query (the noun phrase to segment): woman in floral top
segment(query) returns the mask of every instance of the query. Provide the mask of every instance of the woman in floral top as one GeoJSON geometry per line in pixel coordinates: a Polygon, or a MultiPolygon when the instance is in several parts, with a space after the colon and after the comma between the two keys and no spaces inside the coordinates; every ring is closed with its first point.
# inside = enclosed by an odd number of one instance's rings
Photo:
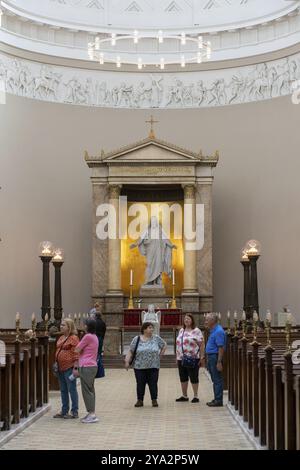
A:
{"type": "Polygon", "coordinates": [[[199,369],[201,362],[204,362],[204,343],[203,336],[199,328],[196,328],[194,319],[191,314],[186,314],[184,320],[184,326],[179,332],[176,342],[176,355],[182,391],[182,396],[175,401],[180,402],[185,402],[189,401],[187,394],[189,380],[191,382],[194,394],[194,398],[192,399],[192,403],[198,403],[199,401],[198,395],[199,379],[199,369]],[[183,367],[182,362],[183,354],[197,359],[195,367],[183,367]]]}
{"type": "Polygon", "coordinates": [[[160,337],[153,334],[154,330],[153,324],[149,322],[144,322],[141,328],[141,335],[134,338],[131,343],[129,351],[125,359],[125,366],[127,370],[133,363],[137,386],[137,402],[134,407],[142,407],[144,398],[146,384],[148,384],[152,401],[152,406],[157,408],[158,404],[157,402],[158,386],[157,388],[160,364],[160,356],[164,354],[167,346],[164,340],[160,337]]]}

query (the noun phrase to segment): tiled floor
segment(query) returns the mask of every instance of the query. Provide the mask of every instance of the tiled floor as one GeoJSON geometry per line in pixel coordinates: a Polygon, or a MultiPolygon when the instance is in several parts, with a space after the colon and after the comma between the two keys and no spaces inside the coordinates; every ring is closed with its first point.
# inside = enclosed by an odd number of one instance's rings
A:
{"type": "MultiPolygon", "coordinates": [[[[106,378],[96,380],[97,402],[97,413],[100,419],[99,423],[84,425],[78,420],[58,420],[52,418],[53,413],[59,410],[60,402],[58,393],[52,394],[51,400],[52,410],[23,432],[1,448],[4,449],[93,449],[97,450],[106,449],[112,450],[119,449],[155,449],[159,450],[182,449],[252,449],[251,445],[231,416],[226,407],[212,409],[207,407],[205,403],[212,398],[211,393],[211,384],[202,370],[200,376],[200,404],[182,403],[175,403],[175,398],[180,395],[180,386],[176,369],[161,369],[159,383],[159,408],[152,408],[148,390],[145,399],[144,408],[134,409],[135,398],[135,381],[133,371],[111,369],[106,371],[106,378]]],[[[83,403],[80,396],[80,412],[81,416],[85,414],[83,403]]]]}

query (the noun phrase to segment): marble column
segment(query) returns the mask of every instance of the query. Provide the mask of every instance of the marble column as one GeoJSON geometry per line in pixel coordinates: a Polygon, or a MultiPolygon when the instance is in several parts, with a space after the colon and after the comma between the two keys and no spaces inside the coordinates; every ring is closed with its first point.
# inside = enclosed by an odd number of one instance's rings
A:
{"type": "MultiPolygon", "coordinates": [[[[196,269],[196,250],[187,250],[186,248],[188,243],[194,243],[196,238],[192,239],[186,238],[184,233],[184,293],[192,293],[196,292],[197,288],[196,269]]],[[[184,188],[184,205],[190,205],[192,210],[192,222],[191,226],[194,231],[195,227],[195,189],[194,185],[185,185],[184,188]]]]}
{"type": "Polygon", "coordinates": [[[108,271],[108,290],[107,294],[114,295],[118,295],[122,294],[121,287],[121,242],[119,238],[119,200],[121,187],[118,185],[109,185],[109,204],[115,209],[116,219],[116,229],[115,238],[109,238],[108,243],[108,256],[109,260],[108,271]]]}
{"type": "MultiPolygon", "coordinates": [[[[199,298],[199,294],[197,290],[197,274],[196,270],[197,252],[195,249],[187,250],[187,245],[196,242],[196,235],[193,239],[185,236],[189,234],[184,233],[184,285],[182,293],[182,307],[184,311],[197,312],[198,310],[199,298]]],[[[196,225],[196,216],[195,193],[195,185],[184,185],[184,202],[185,206],[184,210],[186,211],[186,204],[191,208],[192,220],[190,226],[194,232],[195,231],[196,225]]]]}
{"type": "Polygon", "coordinates": [[[93,198],[93,208],[92,231],[93,236],[92,243],[92,300],[99,302],[103,309],[104,303],[104,298],[108,288],[108,240],[102,240],[97,237],[96,231],[99,218],[97,215],[97,209],[99,205],[108,203],[108,188],[107,184],[98,182],[96,178],[92,178],[93,198]]]}
{"type": "Polygon", "coordinates": [[[200,294],[200,311],[203,312],[212,311],[213,307],[213,278],[212,255],[212,182],[212,178],[207,178],[200,182],[196,186],[196,204],[204,204],[204,245],[202,249],[197,252],[197,288],[200,294]]]}

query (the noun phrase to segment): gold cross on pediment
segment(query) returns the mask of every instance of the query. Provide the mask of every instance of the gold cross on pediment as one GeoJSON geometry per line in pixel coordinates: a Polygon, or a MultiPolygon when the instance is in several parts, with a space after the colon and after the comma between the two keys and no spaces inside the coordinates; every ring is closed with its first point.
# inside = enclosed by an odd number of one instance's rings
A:
{"type": "Polygon", "coordinates": [[[146,121],[145,122],[145,123],[149,123],[151,127],[150,126],[149,138],[151,139],[155,139],[155,135],[153,127],[153,124],[158,123],[160,122],[155,120],[154,119],[152,115],[151,116],[150,120],[146,121]]]}

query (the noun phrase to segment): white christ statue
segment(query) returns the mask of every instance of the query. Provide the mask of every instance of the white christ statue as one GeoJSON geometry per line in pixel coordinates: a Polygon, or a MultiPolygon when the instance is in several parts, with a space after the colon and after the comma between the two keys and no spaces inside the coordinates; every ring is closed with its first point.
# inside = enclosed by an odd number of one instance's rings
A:
{"type": "Polygon", "coordinates": [[[141,254],[146,257],[147,262],[144,287],[162,287],[162,273],[166,273],[171,279],[172,271],[172,250],[177,248],[167,237],[156,217],[153,216],[147,229],[142,234],[138,241],[130,246],[130,248],[138,247],[141,254]]]}

